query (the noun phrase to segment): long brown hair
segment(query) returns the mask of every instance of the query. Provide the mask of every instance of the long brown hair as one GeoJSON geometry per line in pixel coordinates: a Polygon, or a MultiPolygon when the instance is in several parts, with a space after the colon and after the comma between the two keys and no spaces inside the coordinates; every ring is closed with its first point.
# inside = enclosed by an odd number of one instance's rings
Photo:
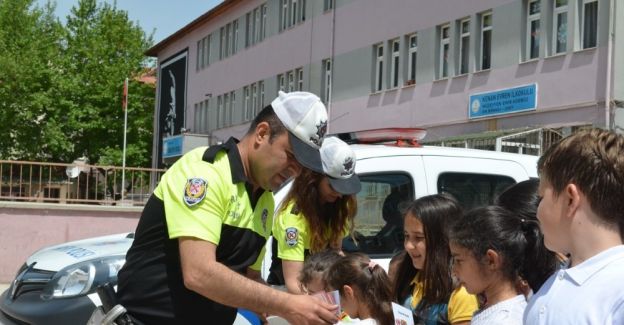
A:
{"type": "Polygon", "coordinates": [[[392,290],[389,279],[385,271],[382,267],[371,262],[369,257],[361,253],[352,253],[335,262],[324,275],[325,281],[330,289],[338,290],[341,295],[344,295],[344,284],[358,289],[353,291],[355,292],[357,301],[364,304],[369,308],[372,317],[381,325],[390,325],[394,324],[394,319],[391,302],[392,302],[392,290]]]}
{"type": "MultiPolygon", "coordinates": [[[[319,204],[320,194],[318,189],[319,183],[327,176],[304,168],[300,175],[295,178],[292,187],[283,202],[290,202],[294,201],[297,209],[301,212],[308,223],[310,234],[310,247],[311,253],[319,252],[328,247],[328,243],[333,244],[341,240],[346,231],[351,234],[353,230],[353,220],[357,212],[357,206],[355,195],[345,195],[335,201],[334,203],[319,204]]],[[[289,204],[285,204],[279,209],[283,211],[287,208],[289,204]]]]}
{"type": "Polygon", "coordinates": [[[450,196],[445,194],[437,194],[422,197],[412,202],[406,209],[404,218],[417,218],[422,223],[425,236],[426,253],[424,266],[422,270],[415,269],[410,255],[406,254],[398,267],[394,284],[394,298],[400,302],[411,292],[410,283],[417,274],[420,280],[424,282],[424,291],[422,300],[425,305],[447,303],[450,296],[455,287],[452,281],[450,266],[451,257],[447,234],[447,226],[449,221],[462,215],[462,209],[458,202],[450,196]]]}

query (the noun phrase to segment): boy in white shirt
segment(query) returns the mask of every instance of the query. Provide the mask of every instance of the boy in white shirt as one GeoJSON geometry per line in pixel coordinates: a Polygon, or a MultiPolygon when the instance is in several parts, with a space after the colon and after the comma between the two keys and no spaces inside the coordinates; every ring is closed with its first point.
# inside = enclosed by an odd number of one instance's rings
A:
{"type": "Polygon", "coordinates": [[[541,200],[537,214],[544,237],[546,248],[571,255],[569,267],[554,273],[530,300],[524,314],[524,324],[624,324],[624,282],[621,277],[624,267],[624,248],[622,236],[624,225],[624,136],[601,129],[593,129],[569,136],[548,149],[538,162],[540,177],[539,193],[541,200]]]}

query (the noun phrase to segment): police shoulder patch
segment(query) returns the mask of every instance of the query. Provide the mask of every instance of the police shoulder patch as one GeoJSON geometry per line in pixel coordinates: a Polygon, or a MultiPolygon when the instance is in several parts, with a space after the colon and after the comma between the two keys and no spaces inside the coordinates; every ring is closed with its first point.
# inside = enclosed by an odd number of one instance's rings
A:
{"type": "Polygon", "coordinates": [[[286,233],[286,242],[288,246],[292,247],[296,245],[298,240],[298,232],[297,228],[293,227],[289,227],[285,229],[286,233]]]}
{"type": "Polygon", "coordinates": [[[207,181],[201,178],[189,178],[185,186],[184,193],[184,201],[186,205],[190,207],[195,205],[201,202],[204,198],[206,194],[207,185],[207,181]]]}

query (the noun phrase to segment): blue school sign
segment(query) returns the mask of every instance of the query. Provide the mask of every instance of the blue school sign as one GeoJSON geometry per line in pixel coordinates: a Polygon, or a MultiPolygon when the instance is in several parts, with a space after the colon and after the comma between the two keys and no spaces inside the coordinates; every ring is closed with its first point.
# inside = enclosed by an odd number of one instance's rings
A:
{"type": "Polygon", "coordinates": [[[506,89],[490,92],[471,95],[469,101],[468,114],[470,119],[474,118],[478,118],[532,110],[536,110],[537,100],[537,83],[529,85],[506,89]]]}
{"type": "Polygon", "coordinates": [[[175,136],[168,137],[163,139],[163,143],[162,158],[168,158],[180,156],[182,155],[183,147],[183,135],[179,135],[175,136]]]}

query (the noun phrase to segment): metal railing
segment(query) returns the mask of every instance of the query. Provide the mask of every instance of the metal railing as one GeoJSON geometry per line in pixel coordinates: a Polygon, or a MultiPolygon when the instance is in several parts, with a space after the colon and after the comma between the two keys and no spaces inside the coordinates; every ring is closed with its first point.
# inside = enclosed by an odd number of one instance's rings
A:
{"type": "Polygon", "coordinates": [[[125,189],[121,189],[122,179],[122,167],[79,164],[48,163],[38,162],[0,160],[0,200],[9,201],[38,202],[44,202],[74,204],[128,205],[143,206],[165,171],[160,169],[125,167],[125,189]]]}
{"type": "Polygon", "coordinates": [[[576,125],[572,126],[555,128],[543,128],[501,131],[485,132],[481,134],[476,134],[456,137],[428,142],[422,144],[438,146],[468,148],[526,154],[539,156],[554,143],[566,136],[591,127],[591,125],[576,125]]]}

